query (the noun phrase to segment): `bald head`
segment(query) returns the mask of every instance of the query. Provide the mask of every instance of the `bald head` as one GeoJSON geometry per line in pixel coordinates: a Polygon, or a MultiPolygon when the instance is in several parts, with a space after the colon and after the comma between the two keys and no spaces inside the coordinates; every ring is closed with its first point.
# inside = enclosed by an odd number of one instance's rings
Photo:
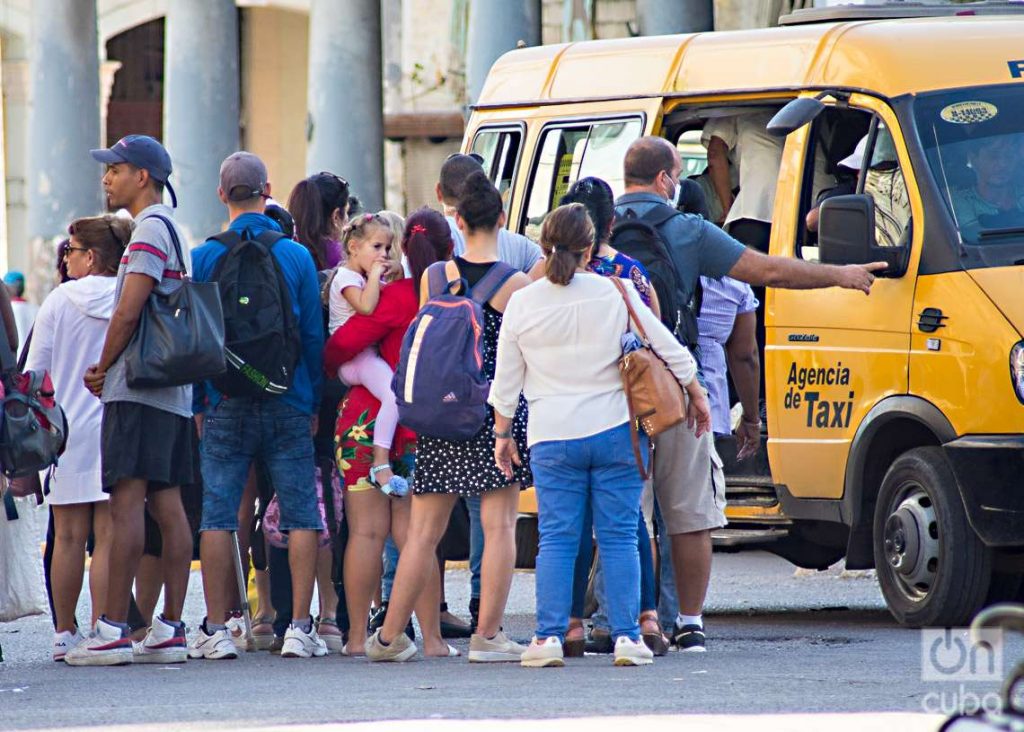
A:
{"type": "Polygon", "coordinates": [[[675,147],[666,139],[656,136],[646,136],[640,138],[631,144],[626,153],[624,163],[624,182],[627,187],[649,187],[655,185],[660,174],[664,173],[678,177],[677,170],[681,170],[681,160],[675,147]]]}

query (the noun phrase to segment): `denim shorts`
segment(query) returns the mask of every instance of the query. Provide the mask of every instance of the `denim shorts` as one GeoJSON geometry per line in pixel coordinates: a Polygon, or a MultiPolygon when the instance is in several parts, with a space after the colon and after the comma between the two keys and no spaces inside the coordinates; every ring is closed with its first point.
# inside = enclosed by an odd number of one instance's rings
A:
{"type": "Polygon", "coordinates": [[[315,479],[314,451],[310,416],[276,399],[225,398],[205,417],[200,445],[201,465],[204,483],[203,512],[200,530],[237,530],[241,498],[251,465],[257,461],[265,465],[281,509],[280,530],[321,530],[323,526],[318,507],[315,479]]]}

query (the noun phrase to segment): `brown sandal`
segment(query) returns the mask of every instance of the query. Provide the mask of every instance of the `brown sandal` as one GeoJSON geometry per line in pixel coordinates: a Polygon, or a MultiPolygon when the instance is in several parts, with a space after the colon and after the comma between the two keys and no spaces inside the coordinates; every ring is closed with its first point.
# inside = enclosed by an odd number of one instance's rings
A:
{"type": "Polygon", "coordinates": [[[667,654],[669,645],[667,640],[661,629],[658,619],[657,612],[653,610],[641,612],[640,619],[641,636],[644,642],[655,656],[663,656],[667,654]]]}
{"type": "Polygon", "coordinates": [[[586,643],[585,633],[582,620],[571,617],[563,645],[563,653],[564,657],[583,657],[586,643]]]}

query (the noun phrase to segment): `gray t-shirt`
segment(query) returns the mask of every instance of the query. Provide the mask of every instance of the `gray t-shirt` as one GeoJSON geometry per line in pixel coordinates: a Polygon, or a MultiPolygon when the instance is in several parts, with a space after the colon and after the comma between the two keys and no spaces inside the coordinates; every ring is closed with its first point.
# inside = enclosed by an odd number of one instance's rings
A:
{"type": "MultiPolygon", "coordinates": [[[[543,258],[540,247],[528,238],[504,228],[500,228],[498,236],[498,246],[499,260],[527,274],[538,261],[543,258]]],[[[454,256],[462,256],[465,251],[465,243],[462,233],[458,228],[454,217],[448,216],[447,220],[451,230],[454,247],[453,252],[454,256]]]]}
{"type": "MultiPolygon", "coordinates": [[[[134,273],[145,274],[158,282],[153,290],[159,294],[169,294],[181,286],[182,264],[179,260],[167,224],[154,216],[159,215],[173,221],[173,210],[164,204],[156,204],[146,208],[136,216],[134,230],[118,269],[115,293],[115,304],[120,298],[126,275],[134,273]]],[[[126,382],[125,362],[123,353],[107,371],[101,402],[132,402],[146,405],[187,418],[192,416],[192,386],[131,389],[126,382]]],[[[179,243],[186,241],[179,228],[175,225],[179,243]]]]}

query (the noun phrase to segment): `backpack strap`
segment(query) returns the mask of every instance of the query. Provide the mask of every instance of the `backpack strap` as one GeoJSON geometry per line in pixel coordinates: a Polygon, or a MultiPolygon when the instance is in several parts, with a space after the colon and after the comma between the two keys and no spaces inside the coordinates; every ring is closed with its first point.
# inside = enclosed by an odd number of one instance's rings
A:
{"type": "Polygon", "coordinates": [[[280,232],[268,229],[260,233],[255,240],[265,246],[269,252],[280,240],[287,238],[286,235],[280,232]]]}
{"type": "Polygon", "coordinates": [[[467,295],[482,306],[487,303],[518,270],[504,262],[495,263],[479,281],[470,290],[467,295]]]}
{"type": "Polygon", "coordinates": [[[682,213],[667,204],[653,206],[645,215],[639,218],[656,229],[671,219],[682,213]]]}
{"type": "Polygon", "coordinates": [[[449,284],[446,271],[446,262],[442,261],[433,263],[427,268],[428,290],[428,299],[436,297],[444,293],[448,288],[449,284]]]}
{"type": "Polygon", "coordinates": [[[238,232],[229,229],[213,236],[209,237],[208,240],[216,241],[221,244],[227,249],[230,250],[242,242],[242,237],[238,232]]]}

